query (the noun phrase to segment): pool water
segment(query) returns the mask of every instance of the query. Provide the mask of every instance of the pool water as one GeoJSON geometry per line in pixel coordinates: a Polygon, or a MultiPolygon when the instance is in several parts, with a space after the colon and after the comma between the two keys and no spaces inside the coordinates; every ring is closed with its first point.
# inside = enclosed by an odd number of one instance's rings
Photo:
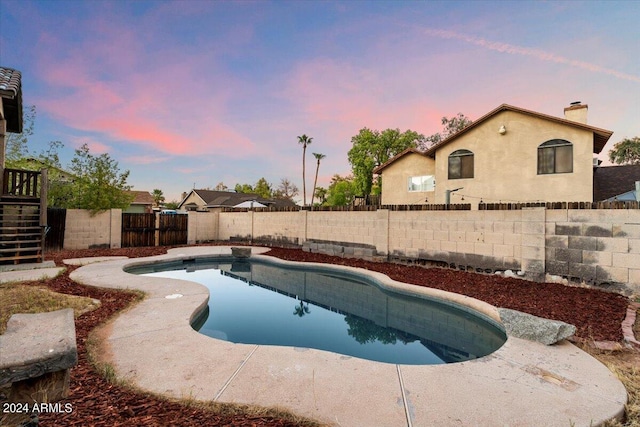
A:
{"type": "Polygon", "coordinates": [[[402,295],[384,290],[368,279],[328,268],[315,269],[285,268],[263,261],[228,259],[172,263],[140,267],[129,272],[142,273],[148,276],[189,280],[206,286],[210,292],[208,308],[194,321],[193,328],[208,336],[236,343],[285,346],[325,350],[349,356],[395,364],[440,364],[470,360],[490,354],[501,346],[506,340],[504,329],[494,321],[467,308],[419,297],[402,295]]]}

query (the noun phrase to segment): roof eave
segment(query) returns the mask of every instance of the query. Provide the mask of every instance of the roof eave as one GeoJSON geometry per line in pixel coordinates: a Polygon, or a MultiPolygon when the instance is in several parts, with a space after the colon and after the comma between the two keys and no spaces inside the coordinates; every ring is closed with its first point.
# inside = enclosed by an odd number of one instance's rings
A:
{"type": "Polygon", "coordinates": [[[435,154],[438,149],[448,144],[481,124],[489,118],[503,111],[512,111],[531,116],[537,117],[559,123],[593,132],[593,152],[597,154],[601,152],[604,147],[613,133],[612,131],[573,121],[529,110],[524,109],[507,104],[503,104],[478,119],[468,126],[432,147],[424,153],[435,159],[435,154]]]}

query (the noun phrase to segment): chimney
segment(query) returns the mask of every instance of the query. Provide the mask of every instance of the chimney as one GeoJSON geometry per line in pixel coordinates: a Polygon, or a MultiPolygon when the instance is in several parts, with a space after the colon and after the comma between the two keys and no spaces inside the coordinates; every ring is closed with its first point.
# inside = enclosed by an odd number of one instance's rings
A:
{"type": "Polygon", "coordinates": [[[572,102],[569,107],[565,107],[564,110],[565,119],[585,124],[587,124],[587,115],[588,105],[583,104],[579,101],[575,102],[572,102]]]}

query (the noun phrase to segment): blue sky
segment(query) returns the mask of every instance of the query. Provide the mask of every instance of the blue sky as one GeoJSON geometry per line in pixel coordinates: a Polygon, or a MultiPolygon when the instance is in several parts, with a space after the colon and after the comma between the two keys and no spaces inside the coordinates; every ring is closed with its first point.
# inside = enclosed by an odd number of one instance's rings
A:
{"type": "Polygon", "coordinates": [[[31,151],[38,152],[54,139],[65,143],[63,157],[70,158],[75,148],[86,142],[94,153],[107,152],[131,173],[129,182],[137,190],[162,189],[170,202],[191,189],[255,182],[263,176],[276,187],[285,176],[302,189],[302,151],[296,137],[304,133],[314,138],[307,151],[307,188],[312,187],[315,162],[311,152],[326,154],[320,168],[319,185],[326,186],[333,174],[349,174],[347,155],[353,137],[361,128],[413,130],[428,135],[441,131],[440,117],[462,113],[474,120],[504,103],[560,117],[572,100],[589,104],[589,124],[615,132],[607,149],[622,139],[640,134],[640,1],[605,2],[528,2],[278,1],[63,1],[32,1],[0,0],[0,65],[22,71],[24,105],[37,105],[36,133],[30,141],[31,151]]]}

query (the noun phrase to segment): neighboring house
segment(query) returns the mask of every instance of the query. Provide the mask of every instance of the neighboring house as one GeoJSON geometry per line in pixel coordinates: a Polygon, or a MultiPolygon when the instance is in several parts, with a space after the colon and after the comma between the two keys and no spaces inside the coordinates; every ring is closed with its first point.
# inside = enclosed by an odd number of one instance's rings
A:
{"type": "Polygon", "coordinates": [[[225,208],[240,207],[250,207],[253,201],[253,207],[293,207],[297,205],[289,200],[281,199],[265,199],[256,194],[246,193],[239,193],[232,191],[219,191],[211,190],[193,189],[182,201],[178,207],[179,210],[196,211],[206,211],[225,208]]]}
{"type": "Polygon", "coordinates": [[[621,165],[617,166],[599,167],[594,170],[594,178],[593,201],[640,201],[640,165],[621,165]]]}
{"type": "Polygon", "coordinates": [[[153,213],[153,207],[154,201],[153,197],[150,192],[144,191],[127,191],[126,193],[133,196],[133,200],[130,205],[127,209],[123,210],[123,213],[153,213]]]}
{"type": "Polygon", "coordinates": [[[504,104],[480,118],[467,127],[424,152],[409,148],[373,170],[377,174],[382,174],[382,204],[469,203],[475,206],[479,203],[516,202],[593,201],[594,181],[594,156],[601,152],[613,132],[586,124],[588,105],[575,103],[564,109],[566,117],[560,118],[504,104]]]}
{"type": "Polygon", "coordinates": [[[49,181],[50,185],[52,181],[56,181],[64,183],[70,183],[74,182],[77,178],[77,176],[61,168],[56,167],[34,158],[27,158],[20,161],[20,168],[27,170],[40,171],[43,169],[48,169],[49,181]]]}

